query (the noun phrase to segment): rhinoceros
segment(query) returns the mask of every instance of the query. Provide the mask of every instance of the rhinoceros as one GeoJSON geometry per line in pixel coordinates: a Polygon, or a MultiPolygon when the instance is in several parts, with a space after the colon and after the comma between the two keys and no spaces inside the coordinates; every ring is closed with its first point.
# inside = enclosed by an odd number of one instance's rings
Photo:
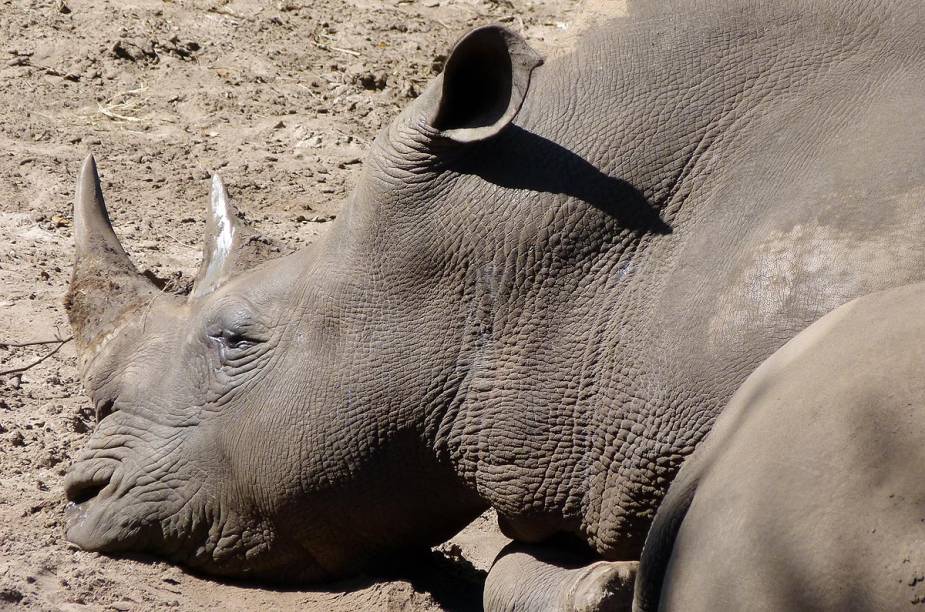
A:
{"type": "MultiPolygon", "coordinates": [[[[93,159],[82,165],[75,207],[76,263],[67,301],[86,391],[97,409],[98,425],[65,480],[72,506],[67,538],[87,550],[152,552],[208,573],[280,581],[324,581],[346,576],[397,551],[439,543],[491,506],[505,535],[542,551],[579,550],[586,563],[638,561],[649,525],[673,477],[742,382],[761,362],[812,321],[856,296],[925,279],[925,9],[919,0],[829,2],[733,0],[681,2],[660,14],[615,20],[584,37],[574,52],[544,62],[518,34],[498,25],[477,28],[460,39],[450,52],[443,72],[377,136],[353,192],[327,235],[307,249],[250,267],[252,242],[217,179],[201,269],[188,298],[165,294],[132,266],[109,223],[93,159]]],[[[494,607],[505,607],[506,587],[531,583],[527,561],[489,572],[494,607]]],[[[538,603],[558,596],[560,584],[549,578],[530,595],[538,603]]]]}
{"type": "Polygon", "coordinates": [[[738,390],[704,442],[684,464],[657,513],[645,545],[637,585],[636,611],[795,610],[806,611],[843,610],[894,611],[920,609],[925,599],[925,486],[921,474],[925,451],[925,283],[870,294],[841,307],[803,331],[759,367],[738,390]]]}

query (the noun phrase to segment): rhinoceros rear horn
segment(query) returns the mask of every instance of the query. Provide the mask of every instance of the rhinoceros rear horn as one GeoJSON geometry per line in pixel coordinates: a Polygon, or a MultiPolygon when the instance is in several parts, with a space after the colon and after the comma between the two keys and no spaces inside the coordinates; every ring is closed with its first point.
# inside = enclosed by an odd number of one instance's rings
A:
{"type": "Polygon", "coordinates": [[[103,196],[94,158],[91,154],[84,161],[79,174],[74,210],[74,235],[76,255],[72,277],[65,303],[77,346],[84,361],[92,355],[94,347],[114,329],[125,315],[151,300],[159,291],[153,283],[137,271],[121,245],[112,228],[103,196]]]}
{"type": "Polygon", "coordinates": [[[218,174],[212,177],[209,213],[207,219],[201,264],[189,300],[195,300],[206,296],[235,276],[248,270],[261,263],[291,252],[291,248],[284,244],[257,232],[239,217],[222,181],[218,174]]]}
{"type": "MultiPolygon", "coordinates": [[[[476,142],[496,135],[511,122],[520,109],[527,94],[533,70],[542,64],[542,58],[517,34],[501,26],[492,25],[475,29],[459,40],[450,53],[445,66],[439,98],[430,114],[430,124],[445,137],[460,143],[476,142]]],[[[426,92],[425,96],[432,97],[435,92],[426,92]]]]}
{"type": "Polygon", "coordinates": [[[217,174],[212,177],[209,214],[207,218],[205,238],[201,263],[191,295],[193,299],[201,297],[216,289],[234,273],[242,245],[246,240],[247,228],[239,221],[221,178],[217,174]]]}

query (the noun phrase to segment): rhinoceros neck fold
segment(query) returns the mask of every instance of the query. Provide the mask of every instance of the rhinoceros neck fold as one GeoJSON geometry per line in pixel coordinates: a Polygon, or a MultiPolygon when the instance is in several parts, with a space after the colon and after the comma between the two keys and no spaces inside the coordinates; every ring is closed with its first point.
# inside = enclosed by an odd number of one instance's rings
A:
{"type": "MultiPolygon", "coordinates": [[[[536,72],[529,98],[513,126],[449,169],[457,174],[453,200],[479,212],[466,269],[468,307],[457,393],[437,428],[436,448],[452,460],[460,476],[500,511],[511,531],[526,540],[556,530],[577,532],[609,559],[636,556],[664,487],[705,433],[737,385],[767,355],[811,321],[868,287],[889,284],[888,266],[863,255],[883,248],[858,242],[858,227],[866,226],[871,198],[883,203],[897,219],[919,218],[920,147],[915,148],[916,133],[898,133],[882,118],[903,116],[890,100],[917,100],[914,80],[890,81],[881,66],[883,49],[918,45],[910,34],[872,42],[860,33],[884,16],[864,13],[861,19],[827,11],[798,20],[794,3],[785,3],[756,18],[736,9],[677,29],[668,17],[603,32],[572,56],[549,62],[536,72]],[[906,175],[901,186],[837,143],[832,134],[853,142],[856,150],[882,150],[906,175]],[[820,257],[860,279],[829,291],[804,270],[820,270],[820,257]],[[843,97],[861,98],[863,138],[853,132],[843,97]],[[838,202],[822,220],[819,202],[838,202]],[[846,91],[844,82],[866,83],[846,91]]],[[[911,244],[910,229],[896,222],[889,231],[903,244],[911,244]]]]}

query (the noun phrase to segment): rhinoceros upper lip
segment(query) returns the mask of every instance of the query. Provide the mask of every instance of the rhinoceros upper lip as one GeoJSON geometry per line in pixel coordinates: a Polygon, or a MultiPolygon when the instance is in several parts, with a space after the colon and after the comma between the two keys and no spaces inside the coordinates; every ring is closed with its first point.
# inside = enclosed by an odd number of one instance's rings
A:
{"type": "Polygon", "coordinates": [[[64,486],[66,496],[69,501],[79,505],[96,497],[110,482],[117,466],[116,462],[95,462],[88,464],[79,464],[75,465],[65,479],[64,486]]]}

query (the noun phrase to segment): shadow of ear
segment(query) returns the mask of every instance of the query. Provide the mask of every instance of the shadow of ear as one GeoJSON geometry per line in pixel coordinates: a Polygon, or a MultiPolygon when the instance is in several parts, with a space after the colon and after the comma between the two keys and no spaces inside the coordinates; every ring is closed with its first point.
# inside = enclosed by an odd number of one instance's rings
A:
{"type": "Polygon", "coordinates": [[[459,173],[476,175],[493,184],[507,188],[570,196],[582,201],[614,218],[622,228],[656,234],[671,234],[673,228],[660,217],[658,210],[630,183],[607,175],[573,152],[552,141],[511,124],[498,137],[479,146],[484,148],[461,157],[448,165],[448,169],[459,173]]]}

